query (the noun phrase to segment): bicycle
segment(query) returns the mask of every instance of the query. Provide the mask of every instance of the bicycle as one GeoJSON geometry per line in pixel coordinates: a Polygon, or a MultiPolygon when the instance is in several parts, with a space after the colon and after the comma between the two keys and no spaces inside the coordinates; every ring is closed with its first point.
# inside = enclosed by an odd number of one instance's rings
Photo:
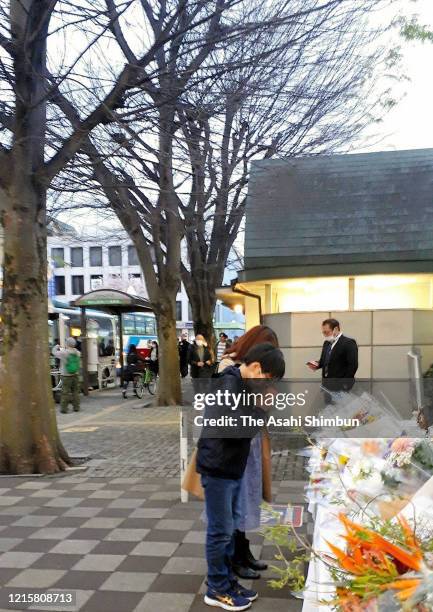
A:
{"type": "Polygon", "coordinates": [[[141,399],[146,388],[151,395],[155,395],[157,386],[157,376],[150,368],[148,364],[145,364],[144,370],[134,375],[133,383],[134,385],[134,392],[137,397],[141,399]]]}

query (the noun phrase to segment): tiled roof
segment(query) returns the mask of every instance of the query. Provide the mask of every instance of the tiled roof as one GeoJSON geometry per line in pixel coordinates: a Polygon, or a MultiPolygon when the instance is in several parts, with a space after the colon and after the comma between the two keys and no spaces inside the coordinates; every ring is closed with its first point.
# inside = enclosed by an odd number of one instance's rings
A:
{"type": "Polygon", "coordinates": [[[261,268],[324,266],[373,262],[433,261],[433,149],[415,150],[312,157],[286,160],[266,160],[253,163],[246,211],[245,270],[261,268]]]}

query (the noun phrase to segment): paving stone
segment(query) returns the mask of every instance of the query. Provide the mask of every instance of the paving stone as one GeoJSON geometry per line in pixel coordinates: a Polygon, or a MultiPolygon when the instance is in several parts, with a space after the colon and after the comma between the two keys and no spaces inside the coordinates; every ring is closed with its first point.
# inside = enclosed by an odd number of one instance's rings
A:
{"type": "MultiPolygon", "coordinates": [[[[75,602],[75,606],[68,603],[62,604],[58,602],[55,605],[55,612],[79,612],[87,601],[94,594],[93,590],[74,589],[75,602]]],[[[40,605],[35,605],[29,606],[28,610],[48,610],[53,611],[53,607],[47,608],[47,606],[42,604],[40,605]]],[[[56,593],[62,590],[56,588],[55,591],[56,593]]],[[[67,593],[69,591],[64,591],[67,593]]]]}
{"type": "Polygon", "coordinates": [[[124,559],[126,555],[110,555],[112,554],[102,555],[88,554],[72,568],[75,570],[86,571],[114,571],[124,559]]]}
{"type": "Polygon", "coordinates": [[[75,555],[80,554],[82,555],[87,554],[95,548],[99,542],[98,540],[83,540],[76,539],[72,540],[65,540],[57,544],[50,552],[54,554],[68,554],[75,555]]]}
{"type": "Polygon", "coordinates": [[[160,610],[166,612],[188,612],[194,599],[194,595],[183,593],[147,593],[138,605],[134,612],[155,612],[155,610],[160,610]]]}
{"type": "Polygon", "coordinates": [[[125,529],[119,528],[111,531],[104,539],[114,541],[131,541],[138,542],[144,539],[145,537],[150,531],[149,529],[125,529]]]}
{"type": "Polygon", "coordinates": [[[197,574],[202,576],[206,574],[207,568],[205,559],[192,557],[171,557],[167,562],[167,563],[162,570],[162,573],[167,574],[175,574],[179,575],[186,574],[197,574]]]}
{"type": "Polygon", "coordinates": [[[32,588],[47,588],[51,586],[61,578],[66,572],[62,570],[57,570],[51,569],[47,570],[41,569],[35,569],[27,569],[20,573],[7,584],[8,587],[23,587],[31,589],[32,588]]]}
{"type": "Polygon", "coordinates": [[[22,540],[19,538],[0,538],[0,552],[3,552],[8,551],[16,547],[22,540]]]}
{"type": "Polygon", "coordinates": [[[167,530],[173,530],[186,531],[192,528],[194,521],[190,520],[165,519],[162,519],[155,525],[156,529],[167,530]]]}
{"type": "Polygon", "coordinates": [[[96,591],[81,609],[80,612],[133,612],[142,598],[143,597],[142,593],[130,592],[116,592],[116,596],[114,597],[112,591],[96,591]]]}
{"type": "Polygon", "coordinates": [[[65,528],[46,527],[36,531],[29,536],[32,539],[45,539],[62,540],[67,538],[75,531],[75,527],[65,528]]]}
{"type": "Polygon", "coordinates": [[[155,519],[161,518],[165,516],[169,510],[168,508],[136,508],[130,516],[133,518],[157,518],[155,519]]]}
{"type": "Polygon", "coordinates": [[[168,557],[173,554],[178,547],[178,543],[172,542],[165,542],[149,541],[145,541],[140,543],[131,551],[131,555],[136,555],[159,556],[168,557]]]}
{"type": "Polygon", "coordinates": [[[26,568],[30,566],[38,559],[42,556],[42,553],[30,552],[23,552],[9,551],[0,555],[0,568],[26,568]]]}
{"type": "Polygon", "coordinates": [[[80,506],[82,507],[76,507],[70,509],[63,514],[64,517],[94,517],[102,511],[102,508],[96,507],[86,507],[80,506]]]}
{"type": "Polygon", "coordinates": [[[43,516],[35,515],[29,515],[21,518],[12,524],[15,526],[32,527],[42,527],[46,526],[51,523],[56,519],[56,516],[50,515],[46,516],[42,515],[43,516]]]}
{"type": "Polygon", "coordinates": [[[157,573],[133,572],[128,572],[114,571],[103,585],[101,585],[100,590],[102,590],[136,592],[146,592],[157,576],[157,573]]]}
{"type": "Polygon", "coordinates": [[[123,518],[109,517],[100,516],[88,520],[82,524],[82,528],[92,528],[109,529],[113,529],[119,526],[124,520],[123,518]]]}

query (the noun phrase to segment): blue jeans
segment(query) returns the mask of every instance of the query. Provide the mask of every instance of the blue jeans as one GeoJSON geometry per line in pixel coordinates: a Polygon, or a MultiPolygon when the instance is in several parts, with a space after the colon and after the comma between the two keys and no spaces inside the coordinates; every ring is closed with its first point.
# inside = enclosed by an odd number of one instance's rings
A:
{"type": "Polygon", "coordinates": [[[208,568],[208,574],[207,579],[209,588],[223,594],[230,588],[233,577],[230,561],[234,553],[234,537],[235,525],[239,520],[241,515],[240,508],[240,498],[241,480],[225,479],[202,475],[202,483],[204,490],[207,521],[206,546],[206,557],[208,568]]]}

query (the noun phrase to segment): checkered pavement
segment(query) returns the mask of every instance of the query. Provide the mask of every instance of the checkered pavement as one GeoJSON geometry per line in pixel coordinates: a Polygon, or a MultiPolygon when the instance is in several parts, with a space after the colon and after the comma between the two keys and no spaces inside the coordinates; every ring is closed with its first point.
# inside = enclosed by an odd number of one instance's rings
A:
{"type": "MultiPolygon", "coordinates": [[[[179,478],[90,478],[84,474],[80,476],[46,477],[28,479],[3,477],[0,481],[0,612],[29,609],[82,612],[198,612],[210,609],[203,602],[205,566],[204,553],[204,525],[200,518],[203,508],[201,501],[179,502],[179,478]],[[14,604],[8,603],[10,593],[39,593],[50,591],[76,591],[77,603],[72,607],[14,604]]],[[[254,583],[260,594],[260,599],[252,605],[255,612],[295,612],[301,609],[301,602],[293,599],[287,591],[273,591],[265,582],[271,575],[269,569],[260,581],[254,583]]],[[[301,482],[283,481],[274,485],[276,503],[303,502],[301,482]]],[[[254,554],[271,563],[276,549],[264,542],[259,534],[250,534],[254,554]]],[[[309,531],[309,526],[304,524],[301,532],[309,531]]]]}

